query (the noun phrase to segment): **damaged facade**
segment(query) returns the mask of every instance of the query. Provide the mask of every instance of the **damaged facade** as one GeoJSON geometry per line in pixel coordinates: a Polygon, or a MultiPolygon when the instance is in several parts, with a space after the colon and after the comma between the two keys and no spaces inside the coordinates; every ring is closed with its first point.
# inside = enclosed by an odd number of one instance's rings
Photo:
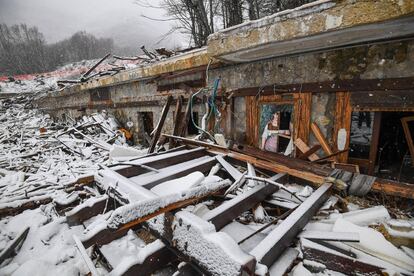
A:
{"type": "MultiPolygon", "coordinates": [[[[283,275],[290,271],[296,276],[328,270],[345,274],[380,275],[386,271],[410,275],[414,274],[413,221],[392,220],[388,210],[382,206],[371,206],[374,200],[392,200],[412,211],[414,172],[414,95],[414,2],[409,0],[391,1],[329,1],[320,1],[211,34],[206,47],[106,77],[94,79],[66,88],[35,101],[37,107],[57,118],[68,116],[75,118],[104,110],[110,111],[124,125],[131,121],[134,142],[151,146],[148,156],[118,161],[98,169],[94,179],[100,192],[65,214],[69,225],[83,224],[86,230],[74,240],[92,275],[100,275],[91,259],[105,260],[107,273],[114,275],[148,275],[166,267],[175,275],[283,275]],[[200,132],[194,124],[213,134],[222,134],[227,141],[217,144],[189,139],[200,132]],[[375,196],[355,210],[341,197],[347,193],[362,197],[371,191],[375,196]],[[133,241],[135,250],[124,259],[113,255],[125,240],[133,241]],[[169,150],[153,153],[159,139],[158,145],[169,144],[169,150]],[[408,231],[406,236],[389,234],[401,228],[408,231]],[[246,226],[252,221],[259,222],[253,229],[246,226]],[[392,244],[379,233],[388,233],[392,244]]],[[[356,203],[365,200],[352,197],[356,203]]]]}
{"type": "MultiPolygon", "coordinates": [[[[356,1],[325,1],[321,3],[306,5],[290,12],[286,12],[216,33],[210,37],[207,47],[160,62],[121,73],[112,77],[98,79],[66,89],[39,102],[38,106],[57,116],[69,111],[73,117],[103,109],[113,110],[120,121],[133,121],[136,141],[144,141],[143,130],[153,127],[158,121],[162,107],[167,95],[173,95],[174,99],[182,95],[186,102],[191,94],[206,86],[212,86],[216,79],[220,78],[217,104],[221,114],[219,129],[214,131],[225,134],[226,138],[241,143],[258,146],[260,141],[259,116],[260,106],[267,103],[292,106],[291,111],[294,141],[299,138],[309,146],[313,146],[317,141],[311,130],[311,123],[316,123],[333,151],[337,149],[338,132],[343,128],[346,141],[345,147],[351,150],[339,155],[336,160],[359,165],[361,170],[370,174],[390,171],[394,179],[400,178],[398,166],[392,168],[384,161],[384,155],[394,158],[392,163],[399,162],[407,152],[408,147],[400,120],[413,115],[414,99],[410,92],[413,86],[414,45],[412,38],[412,19],[413,3],[409,1],[356,1]],[[362,128],[367,133],[366,142],[358,141],[357,133],[362,128]],[[398,142],[405,145],[397,149],[391,145],[398,142]],[[391,157],[391,151],[399,151],[399,156],[391,157]],[[361,122],[366,116],[368,125],[361,122]]],[[[194,107],[196,122],[199,126],[205,111],[201,97],[194,107]]],[[[174,113],[172,107],[166,120],[163,132],[172,134],[174,113]]],[[[401,167],[411,166],[404,163],[401,167]]],[[[408,157],[404,162],[411,162],[408,157]]]]}

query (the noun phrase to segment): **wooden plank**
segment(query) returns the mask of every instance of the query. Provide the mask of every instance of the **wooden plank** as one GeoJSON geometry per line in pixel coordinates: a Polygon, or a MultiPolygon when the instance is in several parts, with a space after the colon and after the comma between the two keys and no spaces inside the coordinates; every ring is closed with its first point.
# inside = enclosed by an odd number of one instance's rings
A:
{"type": "Polygon", "coordinates": [[[86,220],[90,218],[99,214],[103,213],[107,204],[108,199],[108,195],[105,195],[98,199],[93,198],[89,200],[93,200],[93,203],[88,202],[88,200],[80,205],[77,206],[73,209],[65,214],[67,223],[70,225],[75,225],[81,223],[86,220]]]}
{"type": "Polygon", "coordinates": [[[293,263],[299,255],[299,251],[293,248],[287,248],[285,251],[276,261],[270,268],[269,266],[269,275],[274,276],[284,276],[293,265],[293,263]]]}
{"type": "Polygon", "coordinates": [[[313,146],[306,152],[302,154],[300,154],[298,158],[305,160],[309,158],[309,156],[313,155],[315,153],[322,148],[321,147],[320,145],[315,145],[313,146]]]}
{"type": "Polygon", "coordinates": [[[325,265],[328,269],[346,274],[347,275],[372,275],[383,276],[382,268],[369,264],[361,262],[354,258],[349,257],[345,255],[323,246],[322,245],[313,243],[305,239],[302,243],[301,247],[304,257],[304,259],[317,262],[325,265]],[[315,244],[315,246],[311,245],[315,244]]]}
{"type": "Polygon", "coordinates": [[[188,99],[184,115],[183,114],[183,119],[180,130],[179,131],[179,136],[185,137],[187,134],[188,126],[191,116],[191,99],[192,95],[190,95],[189,99],[188,99]]]}
{"type": "MultiPolygon", "coordinates": [[[[204,148],[197,148],[199,149],[184,150],[176,152],[172,152],[165,154],[157,154],[156,157],[147,158],[147,157],[139,159],[138,160],[129,162],[134,164],[147,166],[156,169],[162,169],[174,165],[195,159],[199,158],[207,154],[204,148]]],[[[137,176],[141,174],[149,172],[149,170],[144,167],[140,166],[131,166],[127,165],[126,167],[117,169],[117,166],[113,166],[113,169],[118,173],[126,177],[130,177],[137,176]]],[[[118,163],[121,165],[123,163],[118,163]]]]}
{"type": "Polygon", "coordinates": [[[30,227],[26,227],[24,230],[17,234],[15,238],[10,242],[10,244],[5,247],[0,253],[0,264],[5,260],[11,257],[12,257],[15,252],[16,247],[22,242],[24,242],[25,238],[26,238],[28,233],[30,229],[30,227]]]}
{"type": "Polygon", "coordinates": [[[373,126],[373,130],[372,134],[371,141],[369,156],[369,166],[367,172],[368,175],[373,175],[375,167],[376,159],[378,151],[379,138],[380,134],[381,121],[382,113],[380,112],[375,112],[373,126]]]}
{"type": "Polygon", "coordinates": [[[298,94],[298,98],[295,102],[294,107],[295,118],[298,119],[293,122],[294,126],[294,136],[293,134],[294,140],[300,138],[307,144],[309,141],[310,124],[311,116],[312,93],[308,92],[302,92],[298,94]]]}
{"type": "Polygon", "coordinates": [[[30,199],[17,206],[9,206],[1,207],[0,210],[0,219],[7,216],[14,216],[21,213],[26,210],[31,209],[35,209],[42,205],[48,204],[49,203],[53,201],[53,199],[49,197],[46,198],[38,199],[35,198],[30,200],[30,199]]]}
{"type": "Polygon", "coordinates": [[[298,237],[307,239],[312,240],[334,241],[351,242],[358,242],[360,241],[360,237],[358,233],[350,232],[337,232],[321,231],[317,231],[303,230],[298,236],[298,237]]]}
{"type": "MultiPolygon", "coordinates": [[[[297,138],[294,142],[295,146],[304,154],[309,152],[310,148],[301,138],[297,138]]],[[[311,154],[306,157],[311,161],[314,161],[320,158],[316,153],[311,153],[311,154]]]]}
{"type": "Polygon", "coordinates": [[[242,173],[237,169],[235,168],[229,163],[221,156],[216,156],[217,161],[218,161],[229,174],[233,179],[233,180],[237,180],[241,178],[242,177],[242,173]]]}
{"type": "Polygon", "coordinates": [[[149,148],[148,153],[150,153],[154,152],[155,148],[161,133],[165,120],[168,114],[169,108],[173,98],[172,97],[171,95],[167,97],[167,101],[162,111],[162,113],[153,137],[149,148]]]}
{"type": "Polygon", "coordinates": [[[76,235],[73,235],[73,238],[78,249],[82,257],[89,270],[91,275],[94,276],[98,276],[100,275],[97,271],[95,266],[90,258],[87,253],[82,243],[76,235]]]}
{"type": "Polygon", "coordinates": [[[408,122],[410,122],[414,121],[414,116],[410,116],[412,117],[407,117],[401,118],[401,121],[406,139],[409,150],[412,160],[412,164],[414,167],[414,145],[413,138],[411,135],[410,128],[409,130],[408,122]]]}
{"type": "MultiPolygon", "coordinates": [[[[346,139],[345,148],[349,148],[350,138],[351,117],[352,113],[352,109],[351,105],[350,98],[351,97],[349,92],[341,92],[336,92],[336,103],[335,114],[334,127],[333,138],[334,148],[338,150],[338,133],[341,129],[345,129],[346,133],[346,139]]],[[[337,159],[339,162],[346,163],[348,160],[348,152],[345,152],[338,155],[337,159]]]]}
{"type": "MultiPolygon", "coordinates": [[[[179,130],[181,129],[182,119],[181,107],[183,102],[183,96],[178,96],[177,103],[176,102],[175,116],[173,125],[174,125],[173,131],[173,135],[179,135],[179,130]]],[[[173,148],[175,145],[174,140],[172,139],[170,139],[169,144],[169,148],[173,148]]]]}
{"type": "MultiPolygon", "coordinates": [[[[223,203],[217,207],[207,213],[202,218],[209,221],[215,225],[217,231],[225,226],[242,213],[252,208],[257,204],[264,200],[268,196],[272,194],[278,190],[278,186],[273,185],[260,184],[255,187],[223,203]]],[[[287,183],[287,174],[279,174],[279,176],[274,182],[287,183]]]]}
{"type": "Polygon", "coordinates": [[[314,135],[320,144],[327,155],[329,155],[333,154],[333,152],[329,144],[319,127],[314,121],[311,125],[311,128],[314,135]]]}
{"type": "Polygon", "coordinates": [[[257,261],[269,267],[281,256],[284,251],[307,223],[317,212],[329,196],[329,192],[333,185],[326,183],[319,188],[288,216],[288,217],[266,236],[250,253],[255,256],[257,261]]]}
{"type": "Polygon", "coordinates": [[[334,163],[332,164],[333,168],[335,168],[340,169],[348,171],[355,173],[360,173],[359,166],[354,164],[342,163],[334,163]]]}
{"type": "Polygon", "coordinates": [[[135,275],[144,276],[148,276],[153,275],[155,271],[159,270],[160,268],[165,267],[172,261],[176,260],[176,255],[170,250],[164,246],[159,250],[157,250],[151,254],[146,257],[142,263],[137,263],[131,266],[126,269],[122,276],[137,276],[135,275]]]}
{"type": "MultiPolygon", "coordinates": [[[[352,91],[352,101],[355,106],[360,103],[362,98],[366,102],[368,94],[371,94],[381,92],[386,95],[397,95],[400,99],[404,98],[397,94],[399,91],[406,92],[401,96],[408,95],[408,105],[412,106],[413,102],[412,97],[412,88],[414,88],[414,77],[401,77],[403,78],[371,79],[358,79],[340,80],[336,79],[331,81],[324,81],[289,84],[273,84],[262,87],[246,87],[232,90],[227,89],[228,94],[233,93],[233,97],[243,97],[254,96],[258,94],[259,88],[261,89],[261,95],[271,95],[283,93],[296,93],[299,91],[312,91],[313,93],[326,92],[335,92],[352,91]],[[354,95],[361,95],[360,98],[354,98],[354,95]]],[[[385,98],[388,100],[392,100],[392,96],[385,98]]],[[[397,105],[401,106],[401,99],[397,105]]]]}
{"type": "Polygon", "coordinates": [[[215,157],[207,157],[202,160],[196,161],[192,163],[185,166],[180,167],[175,170],[170,170],[164,171],[150,177],[146,177],[145,179],[141,179],[137,178],[133,180],[138,183],[143,187],[150,189],[159,184],[166,181],[185,176],[193,172],[198,171],[205,173],[207,172],[217,163],[215,157]]]}
{"type": "MultiPolygon", "coordinates": [[[[311,162],[277,154],[278,153],[265,152],[246,146],[236,145],[232,150],[222,147],[181,137],[173,137],[177,140],[188,145],[201,146],[209,148],[208,152],[225,154],[229,157],[242,162],[248,162],[256,167],[277,173],[286,173],[293,176],[312,182],[315,187],[325,182],[325,178],[330,175],[333,170],[311,162]]],[[[394,196],[414,199],[414,185],[407,183],[378,178],[376,178],[371,188],[373,192],[383,193],[394,196]]]]}
{"type": "Polygon", "coordinates": [[[231,182],[228,179],[217,183],[195,187],[188,190],[185,193],[181,192],[178,194],[171,194],[164,196],[158,196],[150,191],[147,191],[148,196],[142,200],[133,203],[129,205],[122,206],[114,210],[111,216],[107,221],[107,226],[101,228],[92,235],[87,235],[82,238],[83,245],[87,248],[95,244],[102,245],[110,242],[118,237],[122,236],[129,230],[148,220],[161,214],[175,210],[194,203],[207,197],[219,191],[224,188],[229,186],[231,182]],[[130,214],[130,216],[124,216],[125,213],[130,214]]]}

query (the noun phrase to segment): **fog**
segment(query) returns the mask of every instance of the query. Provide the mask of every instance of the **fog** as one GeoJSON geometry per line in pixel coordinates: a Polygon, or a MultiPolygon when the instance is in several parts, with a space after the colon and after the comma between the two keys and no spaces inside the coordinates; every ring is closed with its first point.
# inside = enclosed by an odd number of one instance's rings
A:
{"type": "MultiPolygon", "coordinates": [[[[153,21],[142,17],[141,14],[153,18],[164,18],[165,11],[153,8],[145,8],[138,5],[132,0],[0,0],[0,23],[5,23],[9,25],[21,23],[25,23],[31,26],[37,26],[44,35],[47,42],[55,42],[66,38],[78,31],[86,31],[93,34],[98,37],[110,37],[114,39],[116,45],[120,47],[127,47],[135,49],[144,44],[149,48],[162,46],[173,47],[177,46],[186,47],[186,41],[180,34],[174,34],[167,39],[157,44],[157,43],[170,29],[173,23],[169,21],[153,21]]],[[[151,0],[151,4],[157,5],[158,0],[151,0]]]]}

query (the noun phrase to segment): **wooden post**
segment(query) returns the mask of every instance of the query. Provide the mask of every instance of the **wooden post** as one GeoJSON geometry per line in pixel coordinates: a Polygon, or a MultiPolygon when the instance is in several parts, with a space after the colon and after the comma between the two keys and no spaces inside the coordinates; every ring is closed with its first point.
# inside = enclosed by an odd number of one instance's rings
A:
{"type": "Polygon", "coordinates": [[[161,133],[163,126],[169,110],[170,105],[172,101],[172,95],[168,96],[167,101],[162,111],[161,117],[158,123],[157,128],[154,133],[154,135],[152,139],[151,144],[149,148],[148,153],[150,153],[154,152],[155,148],[161,133]]]}
{"type": "MultiPolygon", "coordinates": [[[[352,110],[350,100],[350,92],[336,92],[336,109],[334,125],[333,139],[334,145],[335,150],[338,149],[337,145],[338,133],[340,129],[345,129],[347,133],[346,140],[345,148],[349,148],[350,136],[351,118],[352,110]]],[[[338,162],[346,163],[348,160],[348,151],[343,153],[339,154],[337,158],[338,162]]]]}
{"type": "Polygon", "coordinates": [[[401,118],[401,122],[402,124],[409,149],[412,160],[413,165],[414,167],[414,147],[413,138],[412,138],[408,124],[408,122],[413,121],[414,121],[414,116],[410,116],[412,117],[407,117],[401,118]]]}
{"type": "MultiPolygon", "coordinates": [[[[179,135],[180,126],[182,123],[182,119],[181,108],[183,101],[183,96],[178,96],[176,106],[175,113],[174,124],[173,135],[179,135]]],[[[175,144],[173,139],[170,139],[169,142],[169,148],[173,148],[175,144]]]]}

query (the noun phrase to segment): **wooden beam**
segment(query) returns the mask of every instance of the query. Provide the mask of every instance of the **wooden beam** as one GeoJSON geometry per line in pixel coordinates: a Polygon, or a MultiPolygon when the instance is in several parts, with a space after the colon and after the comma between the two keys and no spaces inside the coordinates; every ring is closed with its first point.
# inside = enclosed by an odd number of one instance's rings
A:
{"type": "Polygon", "coordinates": [[[333,152],[329,144],[319,127],[314,121],[311,125],[311,128],[314,135],[320,144],[327,155],[329,155],[333,154],[333,152]]]}
{"type": "MultiPolygon", "coordinates": [[[[183,101],[183,96],[178,96],[177,102],[176,105],[174,122],[173,135],[180,135],[179,133],[180,127],[182,123],[182,117],[181,108],[183,101]]],[[[175,144],[173,139],[170,139],[169,144],[169,148],[173,148],[175,144]]]]}
{"type": "Polygon", "coordinates": [[[173,98],[172,97],[171,95],[167,97],[167,101],[162,111],[160,119],[157,125],[157,127],[154,133],[154,135],[152,139],[151,144],[149,148],[148,153],[150,153],[154,152],[155,148],[161,133],[165,120],[168,114],[169,108],[173,98]]]}
{"type": "MultiPolygon", "coordinates": [[[[333,137],[333,142],[335,150],[339,149],[338,148],[338,134],[341,129],[344,129],[346,132],[346,142],[344,148],[349,148],[350,139],[351,117],[352,113],[352,109],[351,105],[350,98],[351,97],[349,92],[336,92],[336,102],[335,115],[333,137]]],[[[345,152],[337,156],[338,161],[344,163],[348,162],[348,152],[345,152]]]]}
{"type": "Polygon", "coordinates": [[[307,151],[301,154],[300,154],[298,158],[305,160],[306,160],[311,156],[317,152],[317,151],[321,149],[321,146],[319,145],[315,145],[313,146],[307,151]]]}
{"type": "MultiPolygon", "coordinates": [[[[227,154],[227,156],[243,162],[248,162],[256,167],[277,173],[285,173],[312,182],[315,186],[319,186],[324,183],[326,178],[331,174],[333,169],[324,167],[311,162],[290,157],[275,153],[261,151],[252,147],[239,145],[234,146],[232,150],[226,148],[211,144],[181,137],[174,137],[176,140],[188,145],[198,146],[202,146],[210,149],[209,152],[214,153],[220,153],[227,154]]],[[[394,196],[414,199],[414,185],[412,184],[384,179],[376,178],[371,188],[371,192],[383,193],[394,196]]]]}
{"type": "Polygon", "coordinates": [[[359,275],[370,275],[383,276],[383,271],[382,273],[383,268],[378,267],[371,264],[361,262],[354,258],[345,255],[319,244],[313,243],[304,239],[301,243],[301,247],[304,257],[304,259],[317,262],[325,265],[327,269],[340,272],[349,275],[352,271],[352,274],[359,275]]]}
{"type": "Polygon", "coordinates": [[[108,197],[109,196],[105,195],[100,198],[91,198],[87,200],[83,203],[77,206],[76,207],[65,214],[67,223],[70,225],[75,225],[81,223],[86,220],[101,213],[105,210],[106,204],[107,206],[108,197]]]}
{"type": "MultiPolygon", "coordinates": [[[[217,231],[225,226],[242,213],[252,208],[257,204],[261,202],[268,196],[272,194],[278,190],[278,187],[274,185],[260,184],[253,188],[237,196],[232,199],[225,202],[220,205],[207,213],[202,218],[209,221],[215,225],[217,231]]],[[[279,176],[274,182],[287,183],[287,174],[279,174],[279,176]]]]}
{"type": "Polygon", "coordinates": [[[80,253],[82,258],[87,266],[90,272],[91,276],[98,276],[100,275],[97,271],[95,266],[87,253],[82,243],[76,235],[73,235],[73,238],[78,249],[80,253]]]}
{"type": "Polygon", "coordinates": [[[302,153],[303,156],[306,153],[308,153],[306,157],[311,161],[314,161],[320,158],[315,152],[317,152],[316,151],[309,153],[310,149],[311,149],[301,138],[297,138],[294,142],[295,145],[302,153]]]}
{"type": "Polygon", "coordinates": [[[298,207],[281,223],[260,242],[250,253],[255,256],[257,261],[270,267],[291,243],[296,236],[300,233],[303,228],[308,222],[317,212],[326,200],[328,199],[332,184],[325,183],[319,188],[298,207]]]}
{"type": "Polygon", "coordinates": [[[411,135],[410,129],[408,125],[408,122],[410,122],[414,121],[414,116],[410,116],[412,117],[407,117],[401,118],[401,121],[405,135],[407,143],[412,160],[412,164],[414,167],[414,145],[413,138],[411,135]]]}
{"type": "Polygon", "coordinates": [[[30,227],[26,227],[24,230],[17,234],[17,235],[10,243],[10,244],[5,247],[0,253],[0,264],[5,260],[11,257],[12,257],[15,252],[16,247],[23,241],[25,240],[30,229],[30,227]]]}
{"type": "Polygon", "coordinates": [[[159,154],[150,158],[145,157],[135,161],[127,162],[130,164],[135,164],[138,166],[125,165],[127,166],[122,168],[122,162],[118,165],[111,167],[120,174],[126,177],[132,177],[137,176],[141,174],[149,172],[149,170],[142,166],[137,165],[142,165],[150,167],[156,169],[162,169],[174,165],[195,159],[208,155],[204,148],[195,149],[187,150],[186,149],[176,152],[172,152],[165,154],[159,154]],[[121,168],[116,168],[120,166],[121,168]]]}
{"type": "Polygon", "coordinates": [[[188,126],[191,116],[191,99],[192,95],[190,95],[190,96],[187,103],[184,115],[183,116],[181,127],[179,131],[179,136],[185,137],[187,134],[188,126]]]}

